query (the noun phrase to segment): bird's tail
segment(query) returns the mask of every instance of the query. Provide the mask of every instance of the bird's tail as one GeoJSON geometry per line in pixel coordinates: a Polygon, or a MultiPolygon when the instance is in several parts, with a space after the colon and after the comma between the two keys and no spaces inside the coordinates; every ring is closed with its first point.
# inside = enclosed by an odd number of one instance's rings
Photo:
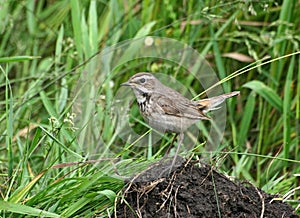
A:
{"type": "Polygon", "coordinates": [[[221,107],[217,107],[222,103],[228,98],[230,98],[238,95],[241,93],[238,91],[234,91],[234,92],[223,94],[215,97],[203,99],[196,102],[198,105],[200,110],[204,112],[205,113],[209,111],[211,111],[219,109],[221,107]]]}

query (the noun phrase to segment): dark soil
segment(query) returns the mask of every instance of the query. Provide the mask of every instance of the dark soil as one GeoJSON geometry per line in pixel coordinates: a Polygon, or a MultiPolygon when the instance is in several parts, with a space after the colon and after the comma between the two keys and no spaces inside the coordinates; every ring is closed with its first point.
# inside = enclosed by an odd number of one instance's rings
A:
{"type": "Polygon", "coordinates": [[[170,162],[161,162],[153,166],[148,170],[135,177],[128,184],[125,190],[125,199],[118,205],[116,213],[118,217],[141,217],[145,218],[164,217],[207,217],[211,218],[216,217],[248,217],[268,217],[272,218],[291,217],[295,218],[298,217],[291,206],[278,200],[273,199],[279,196],[269,195],[248,183],[233,182],[227,177],[213,170],[210,166],[197,164],[180,159],[175,167],[173,167],[174,171],[170,173],[168,169],[170,162]]]}

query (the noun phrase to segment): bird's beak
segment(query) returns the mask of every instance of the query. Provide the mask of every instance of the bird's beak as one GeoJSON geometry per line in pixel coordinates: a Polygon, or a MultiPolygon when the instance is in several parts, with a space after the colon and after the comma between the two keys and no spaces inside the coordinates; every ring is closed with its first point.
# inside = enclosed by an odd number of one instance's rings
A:
{"type": "Polygon", "coordinates": [[[119,85],[122,86],[131,86],[133,85],[128,82],[126,82],[119,85]]]}

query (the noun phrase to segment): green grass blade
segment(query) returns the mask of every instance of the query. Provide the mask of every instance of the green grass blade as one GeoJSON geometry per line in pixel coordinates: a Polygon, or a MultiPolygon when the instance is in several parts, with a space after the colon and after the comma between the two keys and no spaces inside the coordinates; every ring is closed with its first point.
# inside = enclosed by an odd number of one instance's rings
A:
{"type": "Polygon", "coordinates": [[[47,96],[48,95],[44,92],[46,91],[41,91],[40,93],[41,99],[45,108],[47,111],[50,117],[54,117],[57,118],[58,116],[58,115],[53,105],[47,96]]]}
{"type": "MultiPolygon", "coordinates": [[[[57,93],[56,102],[55,100],[56,106],[55,112],[56,111],[58,111],[56,112],[61,113],[66,105],[67,104],[68,96],[68,88],[66,78],[62,78],[61,81],[60,92],[57,93]]],[[[55,56],[55,69],[57,73],[60,71],[59,65],[60,66],[61,65],[62,53],[63,40],[64,32],[64,26],[62,25],[60,29],[56,43],[55,56]]]]}
{"type": "Polygon", "coordinates": [[[97,9],[97,5],[95,0],[92,0],[90,4],[89,11],[89,20],[88,24],[89,28],[89,40],[91,49],[91,53],[93,54],[97,52],[98,48],[98,25],[97,18],[98,20],[97,9]]]}
{"type": "Polygon", "coordinates": [[[253,120],[253,115],[255,107],[255,93],[252,91],[249,95],[245,106],[244,108],[243,115],[240,127],[240,131],[238,135],[238,145],[240,145],[244,146],[247,139],[247,135],[248,135],[251,124],[252,118],[253,120]]]}
{"type": "Polygon", "coordinates": [[[27,1],[27,6],[26,4],[27,10],[26,9],[27,14],[26,15],[27,19],[27,23],[28,29],[30,33],[32,36],[35,35],[36,31],[36,20],[34,16],[34,13],[33,13],[35,9],[35,2],[33,1],[27,1]]]}
{"type": "Polygon", "coordinates": [[[81,197],[83,198],[78,199],[75,203],[71,204],[62,214],[63,217],[73,217],[78,211],[84,209],[82,208],[88,204],[92,204],[95,199],[93,198],[81,197]]]}
{"type": "Polygon", "coordinates": [[[59,145],[68,153],[69,153],[80,159],[83,159],[83,157],[70,149],[61,142],[48,131],[44,128],[41,126],[38,127],[40,128],[44,131],[43,132],[47,134],[47,136],[48,136],[59,145]]]}
{"type": "Polygon", "coordinates": [[[82,16],[81,17],[80,5],[80,1],[76,0],[71,0],[71,8],[72,22],[74,34],[75,39],[75,43],[78,54],[82,61],[83,56],[83,52],[82,45],[83,47],[82,39],[81,22],[80,20],[82,16]]]}
{"type": "Polygon", "coordinates": [[[0,63],[18,62],[28,61],[29,60],[39,59],[42,57],[38,56],[14,56],[10,57],[1,57],[0,59],[0,63]]]}
{"type": "MultiPolygon", "coordinates": [[[[297,82],[297,86],[296,101],[296,117],[295,124],[296,128],[295,133],[296,133],[295,140],[295,144],[298,145],[299,145],[300,134],[299,130],[300,132],[300,56],[298,56],[298,65],[297,82]]],[[[295,151],[295,157],[298,158],[299,158],[299,146],[296,146],[295,151]]]]}
{"type": "MultiPolygon", "coordinates": [[[[231,25],[232,23],[236,17],[238,15],[239,11],[235,11],[229,18],[227,18],[226,22],[221,26],[215,35],[215,38],[217,38],[221,36],[225,30],[225,29],[229,27],[230,23],[231,25]]],[[[201,56],[205,57],[205,56],[213,45],[213,41],[209,41],[206,45],[204,49],[202,50],[201,55],[201,56]]]]}
{"type": "Polygon", "coordinates": [[[61,61],[62,53],[63,40],[64,32],[64,26],[62,25],[59,31],[58,36],[56,43],[55,52],[55,62],[56,66],[55,67],[57,72],[59,70],[59,66],[61,61]]]}
{"type": "Polygon", "coordinates": [[[13,103],[13,96],[12,89],[9,78],[8,77],[8,71],[3,69],[0,64],[0,69],[2,72],[5,78],[5,114],[4,112],[6,119],[6,133],[7,135],[5,139],[6,145],[7,154],[8,166],[8,176],[11,177],[13,173],[13,161],[14,157],[13,153],[12,142],[14,131],[13,125],[14,123],[13,103]]]}
{"type": "Polygon", "coordinates": [[[2,210],[12,212],[17,214],[21,214],[34,216],[41,217],[50,217],[57,218],[61,217],[60,215],[46,211],[35,208],[20,204],[18,204],[10,202],[0,201],[0,210],[2,210]]]}
{"type": "Polygon", "coordinates": [[[291,107],[291,103],[293,87],[293,80],[293,75],[295,63],[295,56],[291,57],[291,62],[289,66],[288,71],[286,78],[284,90],[283,112],[284,128],[284,135],[283,142],[284,150],[284,158],[288,158],[291,145],[290,146],[291,138],[291,123],[290,117],[291,107]]]}
{"type": "Polygon", "coordinates": [[[83,52],[84,53],[86,57],[90,57],[92,54],[90,46],[90,44],[88,32],[89,29],[88,28],[84,14],[82,14],[81,21],[81,31],[87,33],[82,35],[83,52]]]}
{"type": "MultiPolygon", "coordinates": [[[[142,45],[145,42],[142,40],[141,39],[139,43],[135,43],[130,45],[129,46],[125,51],[121,58],[119,60],[119,64],[122,64],[131,60],[140,48],[139,48],[138,44],[142,45]]],[[[157,22],[153,21],[143,26],[137,33],[134,38],[134,39],[138,39],[149,34],[151,29],[156,23],[157,22]]]]}
{"type": "Polygon", "coordinates": [[[24,196],[28,194],[29,192],[33,187],[40,179],[45,173],[45,171],[44,171],[39,174],[33,179],[23,188],[9,199],[9,202],[16,203],[20,202],[24,197],[24,196]]]}
{"type": "Polygon", "coordinates": [[[103,190],[98,192],[98,193],[108,198],[112,203],[114,202],[116,197],[116,193],[114,191],[107,189],[103,190]]]}
{"type": "Polygon", "coordinates": [[[261,81],[253,80],[243,85],[243,87],[248,88],[254,91],[264,98],[266,101],[280,112],[282,113],[283,111],[283,103],[281,99],[274,90],[269,87],[262,82],[261,81]]]}
{"type": "MultiPolygon", "coordinates": [[[[214,55],[218,71],[218,74],[221,79],[224,79],[226,76],[226,71],[223,63],[221,51],[220,52],[219,46],[217,42],[217,39],[212,26],[210,26],[211,37],[214,39],[212,43],[213,45],[214,55]]],[[[230,91],[229,88],[228,83],[224,83],[222,84],[226,94],[228,92],[230,91]]]]}

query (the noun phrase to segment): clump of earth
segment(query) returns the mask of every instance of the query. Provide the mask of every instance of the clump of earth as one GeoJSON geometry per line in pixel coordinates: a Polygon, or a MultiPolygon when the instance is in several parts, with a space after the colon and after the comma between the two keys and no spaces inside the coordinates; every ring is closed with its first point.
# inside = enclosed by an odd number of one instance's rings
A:
{"type": "Polygon", "coordinates": [[[153,165],[149,169],[144,171],[130,180],[124,190],[124,198],[117,207],[116,211],[117,217],[141,217],[145,218],[164,217],[187,217],[191,218],[207,217],[211,218],[216,217],[264,217],[277,218],[285,217],[294,218],[299,217],[291,206],[286,203],[275,199],[279,196],[268,194],[248,183],[234,182],[226,176],[219,173],[206,164],[201,164],[181,159],[178,160],[169,173],[171,161],[163,161],[153,165]]]}

